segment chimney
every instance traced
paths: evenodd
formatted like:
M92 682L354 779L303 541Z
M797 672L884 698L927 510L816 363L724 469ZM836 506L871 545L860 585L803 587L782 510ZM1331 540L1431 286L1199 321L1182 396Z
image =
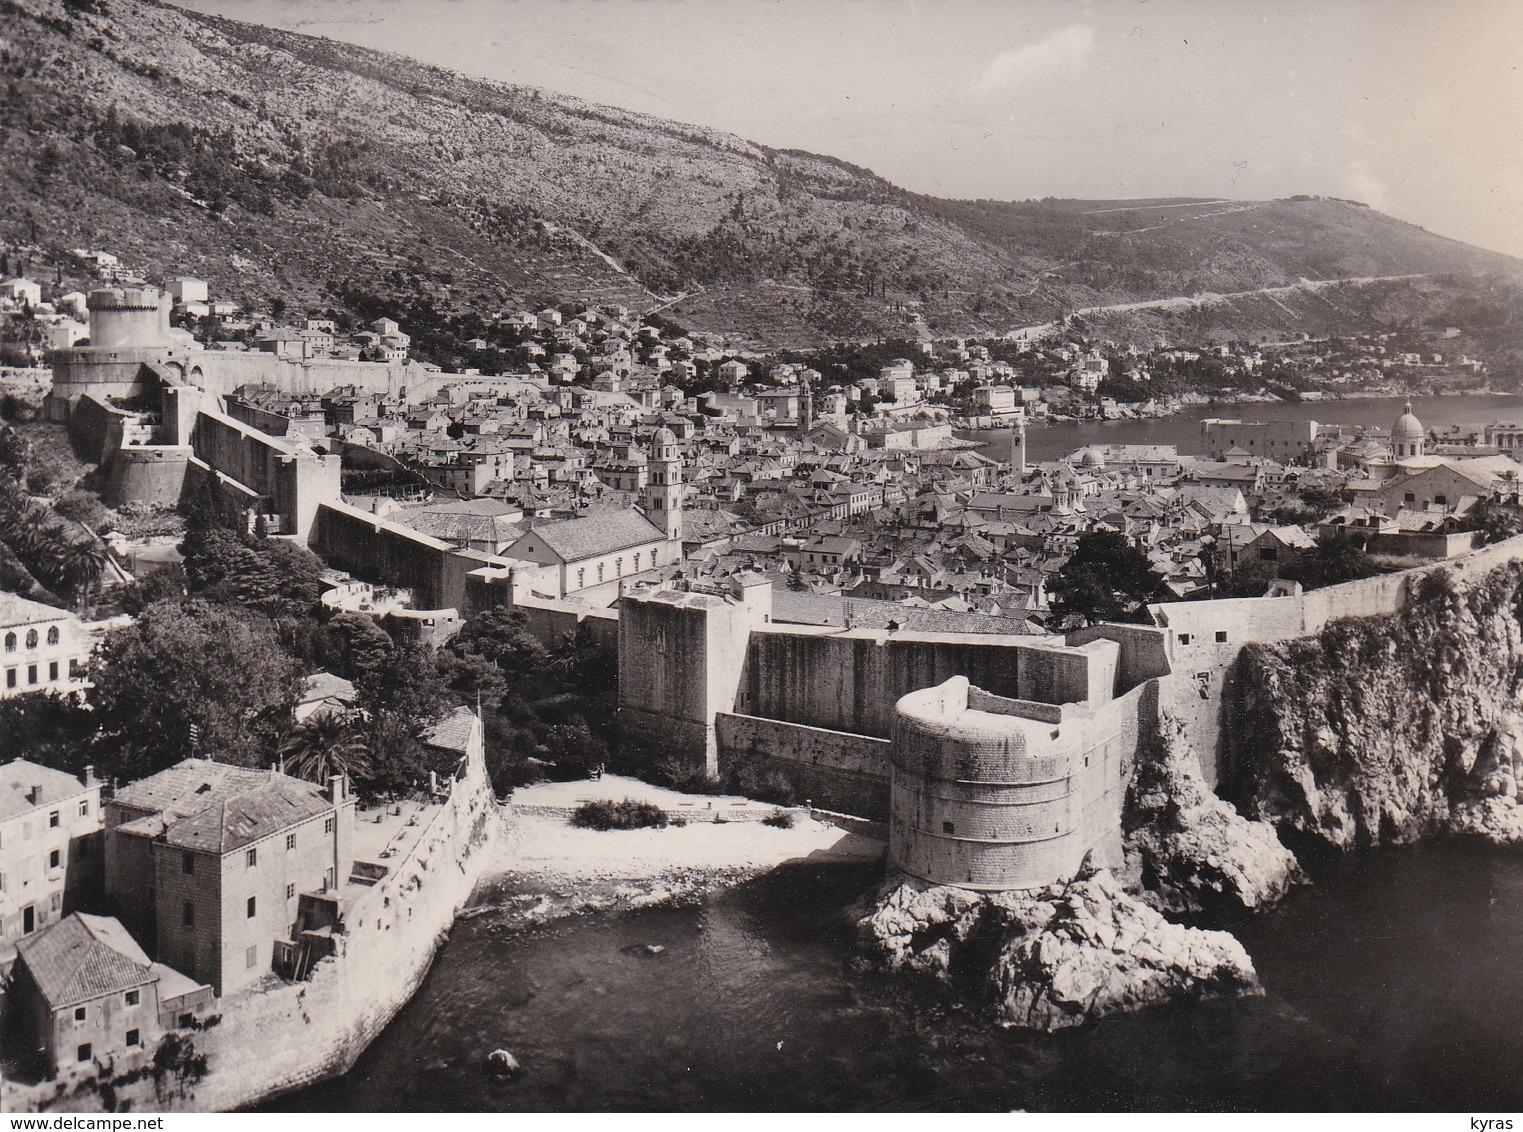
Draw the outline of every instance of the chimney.
M335 805L344 800L345 794L343 774L336 774L329 777L328 797Z
M26 802L30 805L35 805L38 800L40 789L38 785L35 784L28 787L26 795Z
M89 786L96 784L96 779L93 765L88 765L84 768L83 779L84 785Z

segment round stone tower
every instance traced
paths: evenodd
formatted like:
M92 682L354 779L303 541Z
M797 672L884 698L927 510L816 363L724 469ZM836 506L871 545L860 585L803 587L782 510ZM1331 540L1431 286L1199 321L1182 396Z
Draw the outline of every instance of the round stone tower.
M1037 887L1074 876L1093 840L1083 828L1085 779L1068 744L1058 744L1062 709L1001 698L972 687L965 677L953 677L941 685L907 694L896 703L891 760L889 862L894 867L929 882L980 890L999 890Z
M52 358L53 384L44 408L50 420L68 421L80 396L89 393L101 398L131 398L140 396L150 387L151 371L145 368L185 356L192 348L181 331L171 331L169 324L169 296L154 286L102 288L91 292L87 299L90 329L89 345L54 351Z
M89 312L90 346L96 349L131 349L164 347L170 345L169 296L154 286L97 289L87 296L87 307Z

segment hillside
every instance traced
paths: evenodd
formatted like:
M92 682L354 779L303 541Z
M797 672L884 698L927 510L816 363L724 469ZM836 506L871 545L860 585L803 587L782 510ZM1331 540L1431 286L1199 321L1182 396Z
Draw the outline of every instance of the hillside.
M292 305L328 305L343 290L487 311L565 301L617 302L646 310L673 301L666 313L689 328L744 344L793 345L903 333L1000 333L1083 308L1204 292L1239 292L1313 279L1454 273L1464 278L1394 284L1393 317L1443 319L1482 275L1518 280L1522 263L1447 240L1348 201L956 202L915 195L849 164L537 90L472 79L402 57L132 0L0 0L0 65L7 91L0 127L0 244L107 248L152 276L188 272L208 278L218 293L262 304L278 294ZM1247 303L1212 314L1213 329L1235 336L1350 329L1369 313L1350 287L1302 303ZM1115 322L1126 335L1145 337L1177 323L1177 312L1142 312Z

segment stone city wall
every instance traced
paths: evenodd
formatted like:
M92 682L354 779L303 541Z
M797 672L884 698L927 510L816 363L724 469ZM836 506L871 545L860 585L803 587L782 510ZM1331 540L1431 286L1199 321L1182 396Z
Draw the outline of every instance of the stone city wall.
M337 501L319 504L310 535L310 546L333 566L346 570L362 580L411 591L418 609L467 609L467 575L483 565L479 560L456 553L450 544Z
M886 819L888 814L890 742L883 739L738 714L720 713L716 719L719 770L723 779L746 768L762 774L770 771L780 774L789 782L797 799L828 809L875 819Z
M1050 703L1082 701L1097 693L1109 696L1115 679L1115 664L1101 647L1071 649L1055 643L1035 644L1028 638L990 635L934 635L857 630L836 633L800 632L789 626L767 625L751 634L736 710L752 715L887 739L891 735L894 703L906 693L940 684L954 676L964 676L995 694Z
M1271 643L1318 633L1331 622L1343 618L1389 615L1403 608L1415 592L1415 582L1432 572L1447 571L1462 581L1523 557L1523 535L1445 562L1280 597L1164 603L1151 607L1156 623L1168 633L1167 645L1175 677L1160 692L1166 707L1183 723L1207 783L1215 786L1236 739L1233 724L1238 712L1236 664L1244 644Z

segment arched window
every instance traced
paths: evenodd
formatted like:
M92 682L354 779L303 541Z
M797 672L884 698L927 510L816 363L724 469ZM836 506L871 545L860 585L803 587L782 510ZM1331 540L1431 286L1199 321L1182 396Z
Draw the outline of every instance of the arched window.
M17 638L15 632L8 632L5 637L5 652L14 652L17 647Z
M597 568L598 580L600 583L604 581L605 564L599 563Z
M585 585L585 568L579 568L577 571L577 587L582 589Z
M26 638L26 648L30 650L38 647L39 639L37 630L33 629L28 631Z
M622 577L623 571L623 558L619 556L616 560L616 576Z
M658 549L653 548L651 552L651 564L653 568L658 562Z
M641 552L635 552L633 559L633 569L636 574L640 571L640 566Z
M51 646L56 646L60 640L60 632L57 626L49 627L47 635L47 643Z

